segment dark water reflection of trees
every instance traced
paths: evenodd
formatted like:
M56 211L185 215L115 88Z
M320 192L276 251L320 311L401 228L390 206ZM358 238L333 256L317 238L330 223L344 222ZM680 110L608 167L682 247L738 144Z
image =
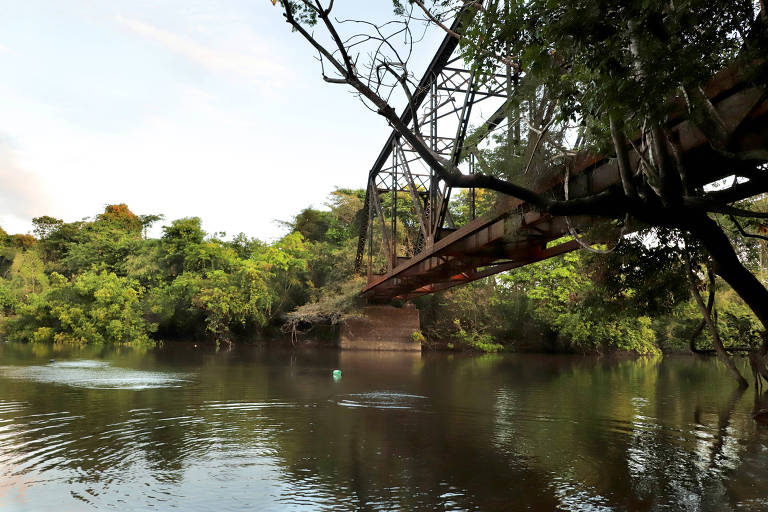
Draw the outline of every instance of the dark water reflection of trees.
M554 356L463 356L282 351L251 347L220 353L184 345L147 353L101 351L54 354L59 359L109 360L112 367L137 370L123 379L128 383L169 375L179 380L173 386L100 389L18 377L19 367L46 365L49 352L3 344L0 377L0 504L44 505L68 500L84 508L119 507L130 494L137 509L171 503L191 511L216 505L221 511L249 506L271 509L380 510L384 509L541 510L760 510L768 507L768 431L750 418L757 398L752 391L738 392L715 361L680 358L616 361ZM333 367L345 372L340 383L329 378Z

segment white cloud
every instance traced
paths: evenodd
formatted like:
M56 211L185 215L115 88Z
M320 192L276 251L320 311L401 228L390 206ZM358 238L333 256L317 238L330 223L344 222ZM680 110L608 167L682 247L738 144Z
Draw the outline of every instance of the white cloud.
M146 22L117 15L116 20L122 25L134 33L163 45L169 50L190 60L202 66L212 73L222 73L238 77L252 83L270 85L283 81L284 77L292 75L291 71L279 63L277 59L271 56L266 44L255 40L251 37L248 45L242 45L249 47L249 51L244 51L225 48L214 48L186 36L162 29Z

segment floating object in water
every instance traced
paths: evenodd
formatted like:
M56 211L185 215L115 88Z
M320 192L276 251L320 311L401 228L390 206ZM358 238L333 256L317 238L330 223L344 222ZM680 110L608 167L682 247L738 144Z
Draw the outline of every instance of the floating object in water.
M49 359L49 364L51 363L55 363L55 359Z
M342 376L342 371L338 369L334 369L332 373L334 380L340 380Z

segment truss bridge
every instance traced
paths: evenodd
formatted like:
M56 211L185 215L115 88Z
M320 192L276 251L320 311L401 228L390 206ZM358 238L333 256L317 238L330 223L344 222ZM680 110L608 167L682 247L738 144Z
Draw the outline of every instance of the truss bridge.
M567 223L587 225L592 220L552 217L511 196L498 198L490 208L488 192L470 189L455 191L444 183L395 130L386 141L369 173L364 207L368 213L360 229L356 266L360 272L366 265L368 281L362 293L371 303L411 299L562 254L580 248ZM458 165L465 174L477 172L481 157L476 148L499 130L506 130L507 138L520 138L519 129L506 121L518 108L509 100L519 83L519 77L510 67L482 80L466 67L457 49L457 40L448 34L442 42L415 91L411 107L404 110L400 118L411 128L415 126L434 152ZM726 125L736 130L736 145L749 149L768 148L768 105L764 90L744 83L736 70L721 71L704 88ZM622 186L616 161L592 153L568 154L553 164L539 162L526 185L539 192L563 199L565 169L570 177L568 187L571 199ZM699 186L724 177L712 172L721 156L710 147L706 137L688 120L670 124L687 161L707 163L693 179ZM529 146L551 117L554 102L542 97L540 105L528 109ZM630 164L637 170L643 155L633 152ZM462 29L461 17L450 28L459 34ZM478 215L481 203L485 205L483 215Z

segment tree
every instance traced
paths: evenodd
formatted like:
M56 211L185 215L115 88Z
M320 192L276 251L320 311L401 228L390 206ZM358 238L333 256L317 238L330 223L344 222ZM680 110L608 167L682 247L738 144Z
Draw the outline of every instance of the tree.
M173 221L170 226L163 226L162 242L164 246L166 253L165 259L170 268L171 275L177 275L184 271L186 252L189 248L196 246L202 243L205 238L206 234L202 229L200 217L190 217L176 220Z
M17 248L26 250L31 248L35 246L37 242L33 235L26 233L28 234L15 234L10 236L9 239L10 245Z
M270 245L263 245L251 255L249 262L254 264L268 273L267 281L270 297L270 311L265 314L265 318L271 320L277 318L287 311L307 301L307 281L308 259L310 255L309 247L299 232L293 232Z
M305 208L296 216L292 224L292 228L299 233L306 239L310 241L319 241L324 240L331 223L331 217L330 212L317 210L312 208Z
M96 221L115 225L132 232L140 232L144 226L143 220L131 211L125 203L113 205L107 205L104 212L96 217Z
M186 272L175 279L166 291L170 316L177 315L180 308L186 310L186 323L190 325L190 318L202 317L206 330L216 342L232 345L232 330L249 326L262 327L268 318L273 298L267 285L268 272L258 263L248 260L238 260L234 267L226 271L219 269L203 272Z
M93 221L84 221L71 224L60 224L41 242L48 256L58 256L60 265L58 270L66 275L73 276L83 271L95 268L125 276L125 264L130 255L136 252L142 244L141 235L142 226L138 216L131 212L125 204L106 206L104 212L94 217ZM55 251L63 243L64 247Z
M54 272L51 276L51 286L43 292L32 296L29 303L18 307L18 316L9 320L5 326L9 339L19 341L82 344L150 344L148 336L156 327L145 322L140 301L145 290L134 281L105 272L85 272L71 281Z
M591 216L631 221L676 230L705 247L715 271L734 289L768 330L768 290L742 263L729 238L711 215L719 212L742 218L768 218L768 214L733 206L735 200L768 192L768 150L764 141L749 145L739 138L739 127L727 124L705 91L706 80L729 65L745 83L756 87L752 108L764 103L767 72L764 56L768 53L768 15L762 2L758 12L751 0L648 0L633 2L578 0L565 3L546 0L474 2L440 0L428 6L418 0L394 3L401 19L394 25L380 25L367 20L343 24L332 18L333 1L324 5L318 0L282 0L283 13L288 24L316 50L325 82L350 86L369 108L383 117L448 186L486 188L523 200L536 209L554 216ZM410 101L414 96L413 76L408 67L407 51L400 53L394 37L408 38L417 13L459 40L465 60L482 76L488 77L508 65L521 85L510 96L509 125L520 125L521 104L533 113L533 97L552 117L535 144L527 143L536 151L554 151L565 159L584 148L613 155L618 163L621 184L599 193L571 199L538 193L529 185L492 168L472 175L462 174L455 162L441 157L426 143L418 123L406 124L389 102L396 87ZM708 139L706 158L694 158L682 153L679 141L668 120L688 119ZM714 190L699 176L736 176L732 182ZM449 14L462 17L462 32L456 32L442 22ZM341 33L348 27L367 29L367 33ZM768 353L768 335L761 348L764 358ZM364 44L374 45L366 62Z
M46 216L37 217L32 220L34 226L33 231L39 240L43 240L47 238L56 231L64 224L63 220L55 218L45 215Z
M594 281L583 259L583 253L573 252L530 265L521 267L499 277L503 285L521 288L529 299L539 306L532 311L532 316L556 333L567 338L572 348L584 352L602 351L607 348L631 351L642 354L659 353L648 312L612 308L608 297L602 296L597 300L589 295L594 295Z
M154 224L158 221L164 219L164 215L160 214L147 214L143 215L138 215L142 228L143 236L146 240L147 237L147 230Z

